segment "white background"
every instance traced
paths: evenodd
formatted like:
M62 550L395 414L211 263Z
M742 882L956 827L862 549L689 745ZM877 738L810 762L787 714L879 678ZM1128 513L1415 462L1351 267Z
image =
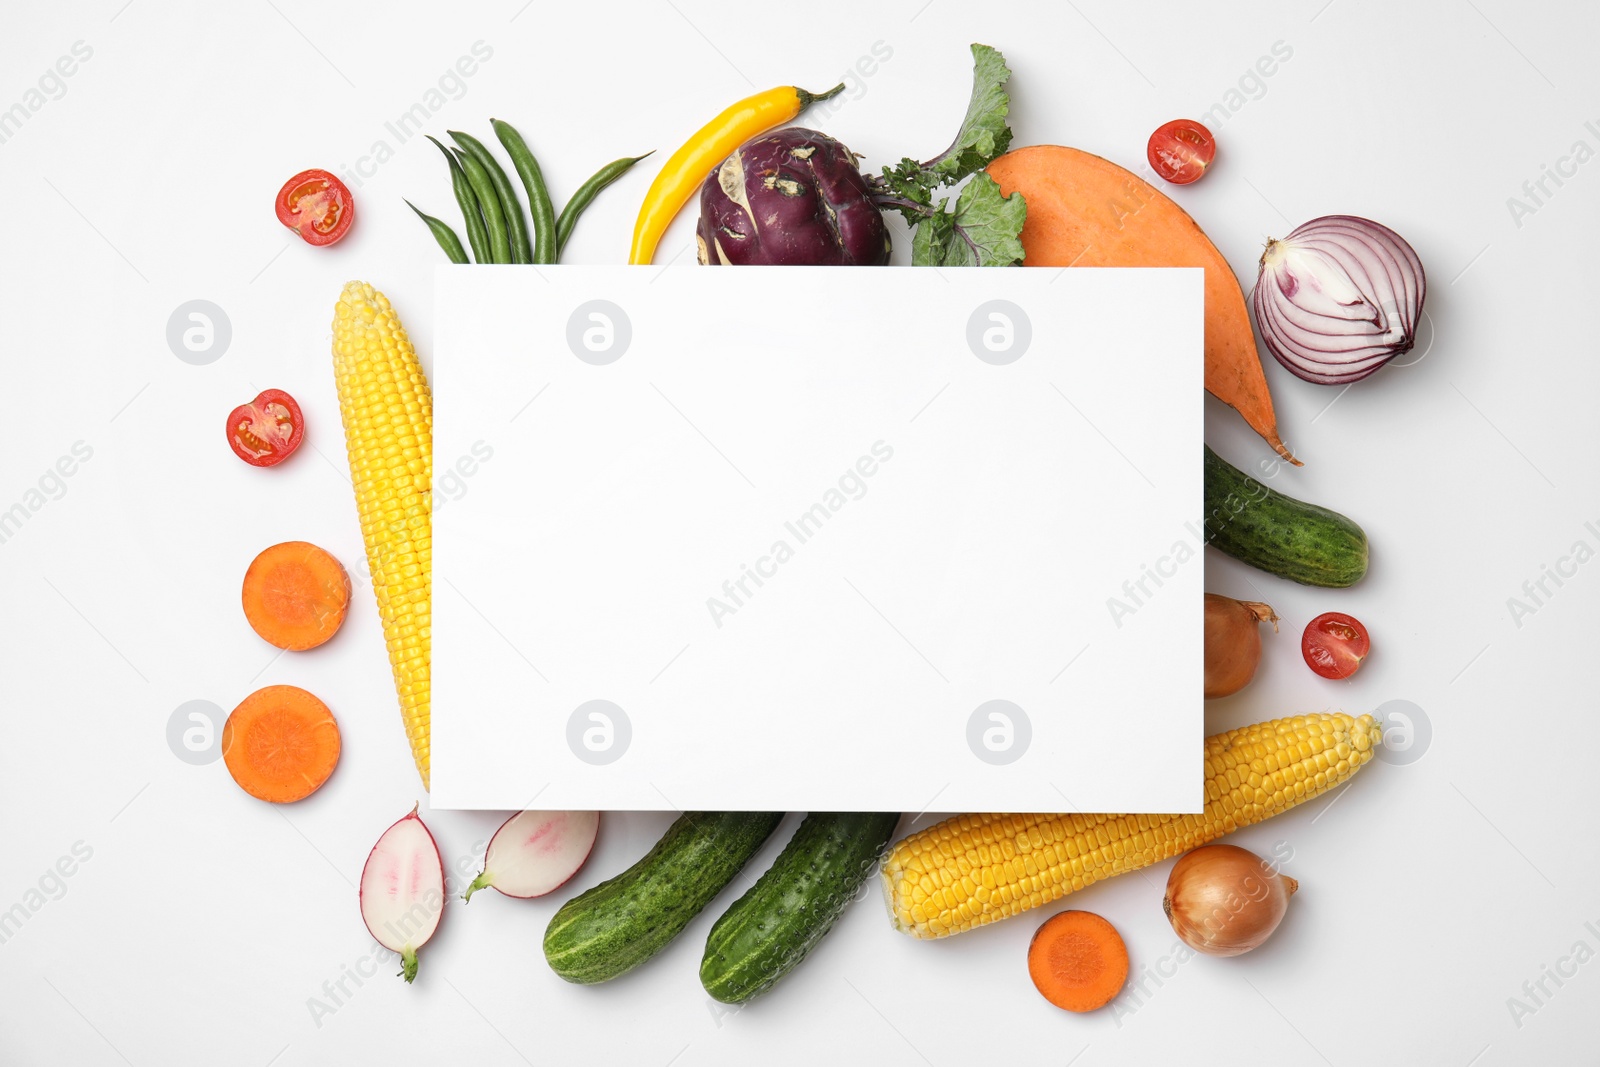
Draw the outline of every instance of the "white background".
M1349 0L1193 5L906 3L768 8L690 0L570 9L506 3L341 7L289 0L209 6L113 1L15 8L0 45L6 105L81 39L94 55L0 152L7 221L0 309L8 384L0 502L10 505L80 439L95 455L1 552L6 743L0 758L0 907L19 902L78 840L93 854L0 950L0 1057L9 1063L295 1065L411 1059L489 1064L888 1061L945 1065L1019 1057L1063 1064L1209 1062L1498 1064L1591 1061L1600 964L1588 962L1536 1004L1522 993L1600 921L1593 636L1600 619L1600 578L1588 564L1517 627L1506 601L1566 553L1600 512L1595 465L1594 233L1600 220L1600 163L1590 162L1517 225L1506 203L1598 121L1592 6L1486 0L1399 5ZM1070 142L1133 166L1156 124L1209 109L1279 40L1294 52L1217 130L1222 155L1203 183L1177 192L1248 281L1263 238L1323 212L1370 214L1409 237L1429 269L1434 340L1426 358L1337 393L1268 368L1286 438L1308 462L1279 483L1360 519L1374 541L1371 576L1349 592L1302 590L1208 557L1208 589L1271 600L1286 620L1251 688L1206 710L1211 731L1295 711L1415 701L1435 727L1431 748L1409 767L1374 763L1344 792L1237 836L1264 853L1282 841L1302 890L1270 946L1240 960L1163 963L1173 941L1158 906L1167 865L1110 882L1069 903L1105 913L1125 934L1136 966L1172 973L1149 997L1083 1019L1056 1012L1030 989L1022 956L1039 914L935 945L894 934L874 902L854 908L816 954L766 1001L719 1020L694 978L710 913L651 965L608 988L566 987L543 966L538 939L556 904L487 897L447 915L413 988L383 974L315 1022L307 1000L371 954L352 886L376 835L418 801L365 581L344 632L321 651L279 660L238 619L235 578L260 545L300 536L359 560L326 350L334 294L353 275L381 284L427 354L434 247L399 198L448 214L449 190L432 145L408 142L359 189L358 231L335 250L307 249L275 225L267 206L285 176L305 166L349 166L479 38L495 53L431 126L482 129L498 113L522 126L562 192L608 158L674 143L753 84L829 85L881 40L894 54L824 126L875 164L943 148L965 104L969 40L1000 46L1013 66L1017 142ZM255 686L302 683L337 709L347 747L338 773L315 798L283 810L240 794L221 766L187 767L167 747L164 724L177 704L198 697L229 708ZM249 471L222 446L223 414L260 385L293 389L311 421L310 452L274 472ZM1298 660L1298 628L1328 608L1348 609L1371 625L1376 651L1348 685L1321 683ZM227 308L235 341L210 368L180 364L163 340L171 309L198 296ZM618 262L647 170L609 191L578 230L570 260ZM667 813L607 818L579 889L631 864L670 820ZM448 859L469 871L495 816L430 815ZM1234 415L1208 400L1208 441L1239 464L1268 455ZM260 488L251 508L217 509L219 485ZM691 242L686 218L663 245L663 260ZM1514 1020L1509 997L1536 1009Z
M1189 445L1202 433L1203 272L1196 270L917 270L782 268L717 272L686 264L651 271L632 267L440 268L436 289L435 453L441 476L433 529L432 802L443 809L521 807L687 810L1051 810L1200 812L1203 640L1193 621L1203 582L1199 539L1185 530L1204 512ZM569 349L569 319L604 298L621 356L597 368ZM1192 556L1132 615L1113 616L1105 600L1179 541ZM999 367L979 358L974 321L998 299L1007 302L1016 361ZM580 732L595 725L578 709L599 698L611 703L604 757L591 764ZM833 488L840 510L791 530ZM766 569L766 579L724 592L743 566ZM986 761L983 734L999 724L999 761ZM1151 367L1148 384L1129 389L1126 365ZM1144 670L1149 648L1165 650L1166 670ZM1015 708L998 721L979 709L998 699ZM793 558L765 556L780 539ZM826 309L799 321L795 307Z

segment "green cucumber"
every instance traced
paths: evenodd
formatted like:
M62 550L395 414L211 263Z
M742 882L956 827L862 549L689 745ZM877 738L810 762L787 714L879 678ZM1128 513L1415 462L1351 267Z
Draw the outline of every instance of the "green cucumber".
M1347 587L1359 581L1368 569L1368 539L1360 526L1337 512L1280 494L1227 463L1206 446L1204 477L1206 543L1254 567L1303 584L1326 587Z
M766 991L797 966L828 932L876 869L899 821L899 813L809 813L770 869L716 921L710 932L700 970L702 985L713 998L724 1003L742 1003Z
M594 984L614 979L643 964L667 946L709 902L717 896L763 845L783 818L783 813L687 812L677 819L649 853L626 871L568 901L553 915L542 942L547 962L562 979L579 984Z

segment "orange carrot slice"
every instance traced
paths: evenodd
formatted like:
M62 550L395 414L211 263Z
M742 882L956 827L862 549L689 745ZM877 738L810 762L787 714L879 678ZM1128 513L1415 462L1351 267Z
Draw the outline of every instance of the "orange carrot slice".
M222 733L222 754L229 772L242 790L259 799L275 803L289 803L303 799L321 787L335 769L342 749L338 726L329 708L311 693L291 685L273 685L249 694L229 716Z
M308 542L296 541L273 545L257 555L246 572L242 590L242 603L247 620L258 635L277 648L294 651L311 649L329 640L344 622L352 587L343 566L328 552Z
M1070 909L1054 915L1038 928L1028 948L1028 966L1030 977L1042 996L1057 1007L1080 1013L1096 1010L1113 1000L1124 986L1129 970L1129 957L1123 940L1111 923L1096 913Z

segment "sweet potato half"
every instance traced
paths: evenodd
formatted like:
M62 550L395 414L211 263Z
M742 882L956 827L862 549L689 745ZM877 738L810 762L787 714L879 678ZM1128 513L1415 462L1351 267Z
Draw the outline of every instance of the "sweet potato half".
M1066 146L1040 145L1013 150L992 162L987 169L1005 195L1020 191L1027 202L1027 219L1021 235L1027 266L1202 267L1205 272L1205 384L1207 391L1229 405L1286 460L1299 464L1279 437L1271 399L1240 284L1223 256L1189 215L1164 194L1134 174L1098 156Z

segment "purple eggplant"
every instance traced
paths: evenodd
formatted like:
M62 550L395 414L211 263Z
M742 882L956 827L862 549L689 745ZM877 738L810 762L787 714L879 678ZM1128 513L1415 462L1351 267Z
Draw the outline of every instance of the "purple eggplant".
M868 183L856 166L856 157L841 142L813 130L788 126L745 143L715 169L703 186L697 237L699 262L708 265L887 265L890 253L889 233Z

